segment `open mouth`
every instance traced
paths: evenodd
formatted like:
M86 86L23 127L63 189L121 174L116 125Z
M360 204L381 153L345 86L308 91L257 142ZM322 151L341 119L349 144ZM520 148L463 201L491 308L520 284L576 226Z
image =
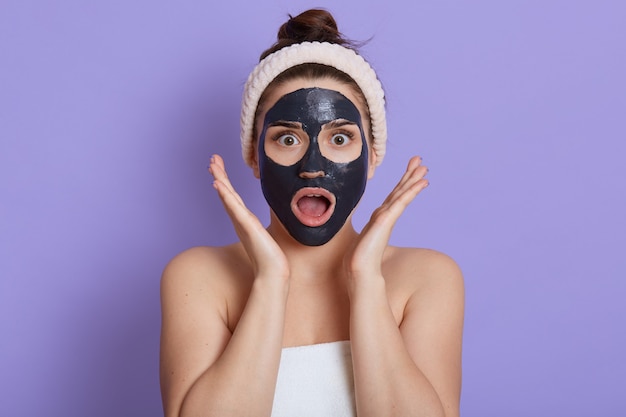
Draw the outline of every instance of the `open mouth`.
M336 200L334 195L328 191L322 188L305 187L297 191L292 199L291 206L292 211L296 217L304 226L315 227L323 225L329 220L333 213L335 208Z

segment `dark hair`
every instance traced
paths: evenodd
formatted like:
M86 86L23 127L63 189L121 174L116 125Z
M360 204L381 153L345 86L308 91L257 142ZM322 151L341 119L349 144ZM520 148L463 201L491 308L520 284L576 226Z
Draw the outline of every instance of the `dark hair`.
M340 45L357 51L357 43L344 37L339 31L337 24L331 13L323 9L309 9L294 17L289 14L289 19L279 29L276 43L261 54L260 60L285 47L304 42L326 42ZM369 120L369 111L365 97L357 83L347 74L333 67L314 63L306 63L289 68L280 74L270 83L261 96L258 103L255 116L255 123L253 129L253 136L256 140L257 133L256 128L256 120L268 95L273 89L282 84L295 79L309 79L326 78L338 81L351 87L363 105ZM370 137L372 132L368 132Z
M284 23L279 29L277 36L277 42L261 54L260 60L273 53L287 46L304 42L327 42L341 45L356 50L356 43L346 38L339 32L337 24L333 16L327 10L321 9L309 9L294 17L289 14L289 20Z

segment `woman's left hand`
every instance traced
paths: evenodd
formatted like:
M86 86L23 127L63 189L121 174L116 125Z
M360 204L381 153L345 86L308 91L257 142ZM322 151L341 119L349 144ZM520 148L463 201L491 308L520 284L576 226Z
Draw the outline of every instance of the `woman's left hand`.
M370 277L382 277L382 260L384 251L387 246L394 225L407 206L416 196L422 190L429 184L424 177L429 170L421 164L421 157L414 157L409 161L406 171L398 183L384 201L380 207L376 209L354 245L346 255L344 261L351 287Z

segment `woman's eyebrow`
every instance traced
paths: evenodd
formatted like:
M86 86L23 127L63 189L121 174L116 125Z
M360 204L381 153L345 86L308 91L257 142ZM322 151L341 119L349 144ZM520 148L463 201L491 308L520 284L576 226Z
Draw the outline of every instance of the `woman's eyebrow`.
M276 126L289 128L294 129L302 129L302 123L298 122L295 122L280 120L272 122L267 126L271 127L275 127Z
M338 119L327 123L322 126L322 129L333 129L341 127L347 125L357 125L357 123L346 119Z

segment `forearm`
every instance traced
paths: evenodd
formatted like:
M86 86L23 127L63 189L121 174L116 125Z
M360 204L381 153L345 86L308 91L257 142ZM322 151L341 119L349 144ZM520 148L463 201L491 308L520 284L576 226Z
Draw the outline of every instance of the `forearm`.
M192 386L182 402L180 417L187 416L270 416L281 352L284 327L285 308L288 290L287 280L256 278L245 308L233 334L220 357L198 379Z
M409 355L400 332L389 305L383 277L378 277L351 287L351 321L350 326L355 384L356 405L359 417L377 416L445 416L442 404L434 388Z

